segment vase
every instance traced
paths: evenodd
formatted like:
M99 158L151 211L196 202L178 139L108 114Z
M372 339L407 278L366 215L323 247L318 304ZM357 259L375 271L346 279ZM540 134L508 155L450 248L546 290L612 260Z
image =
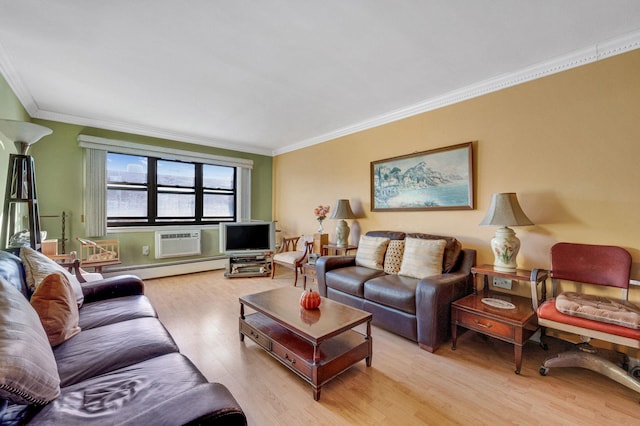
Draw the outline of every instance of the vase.
M318 220L319 224L318 233L322 234L324 232L323 225L323 220L319 219Z

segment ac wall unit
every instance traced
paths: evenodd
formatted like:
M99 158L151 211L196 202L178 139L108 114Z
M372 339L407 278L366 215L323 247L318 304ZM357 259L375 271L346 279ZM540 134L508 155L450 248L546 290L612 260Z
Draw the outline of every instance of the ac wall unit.
M201 254L201 230L193 231L155 231L155 259L163 258L192 256Z

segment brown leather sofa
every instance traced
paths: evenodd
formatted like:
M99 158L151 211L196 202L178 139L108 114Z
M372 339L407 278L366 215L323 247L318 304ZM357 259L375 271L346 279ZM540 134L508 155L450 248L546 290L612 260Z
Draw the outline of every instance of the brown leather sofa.
M25 282L24 269L19 257L0 250L0 305L4 305L0 317L3 323L0 332L0 350L8 350L12 357L30 359L29 351L53 352L51 363L55 380L59 379L59 395L49 402L39 400L32 404L16 403L16 399L23 397L30 400L24 389L17 389L10 382L28 386L29 370L23 379L7 378L14 374L6 365L7 358L1 360L0 373L0 396L9 395L8 399L0 399L0 425L42 424L70 425L109 424L151 424L158 425L207 424L246 425L246 418L241 408L226 387L217 383L209 383L201 373L179 350L173 339L157 317L156 312L144 292L144 282L132 275L114 277L83 284L84 302L79 311L79 333L53 348L49 347L44 334L44 345L35 348L33 344L16 342L11 336L30 334L37 335L38 316L26 323L32 325L25 334L25 321L20 313L14 321L4 315L20 304L16 313L28 311L32 306L20 299L31 297Z
M455 238L427 234L390 231L370 231L365 235L375 237L385 237L391 240L401 240L407 237L426 239L443 239L447 241L444 256L442 274L419 279L396 274L388 274L383 271L355 265L356 256L324 256L317 260L316 267L319 293L323 296L372 313L374 324L418 343L420 347L430 352L434 352L440 344L451 339L451 302L472 292L472 284L471 267L475 265L476 251L471 249L463 249Z

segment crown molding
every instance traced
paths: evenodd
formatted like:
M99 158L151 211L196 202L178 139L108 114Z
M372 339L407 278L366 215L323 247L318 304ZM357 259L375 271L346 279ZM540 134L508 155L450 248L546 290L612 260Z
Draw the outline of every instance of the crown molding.
M640 31L626 36L595 45L515 72L479 82L424 101L417 104L400 109L312 138L273 151L274 156L311 146L420 114L514 86L614 56L640 48Z
M250 153L268 156L272 155L271 149L256 147L248 144L236 143L229 141L200 137L177 132L173 132L162 129L145 126L137 126L133 124L77 116L57 113L49 111L39 110L34 114L29 113L34 118L56 121L71 124L121 132L164 139L229 150L245 153Z
M0 72L22 105L30 116L34 118L34 112L38 111L37 105L30 92L19 77L7 55L5 49L0 42Z

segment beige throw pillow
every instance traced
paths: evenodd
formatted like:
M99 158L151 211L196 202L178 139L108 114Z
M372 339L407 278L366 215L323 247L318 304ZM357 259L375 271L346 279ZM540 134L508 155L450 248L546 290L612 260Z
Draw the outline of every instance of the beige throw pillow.
M70 283L63 273L57 272L51 274L44 279L37 288L31 298L31 303L38 315L49 340L50 346L56 346L64 342L82 331L78 325L79 317L77 302Z
M46 277L55 272L60 272L64 273L72 287L77 301L78 307L82 305L84 298L81 285L75 276L69 272L63 267L51 259L41 253L34 250L29 247L22 247L20 251L20 256L24 266L27 284L33 293L39 285Z
M420 279L434 275L438 275L442 273L442 266L444 250L446 245L446 240L430 240L411 238L406 238L403 258L400 270L397 274Z
M361 236L360 238L355 261L357 266L362 266L383 271L383 261L386 249L389 242L389 238L379 237Z
M0 398L7 399L16 404L45 404L58 396L60 392L60 380L54 356L43 327L38 316L25 297L11 284L0 277Z
M387 248L384 260L384 272L390 274L397 274L400 270L402 262L405 244L404 240L390 240Z

